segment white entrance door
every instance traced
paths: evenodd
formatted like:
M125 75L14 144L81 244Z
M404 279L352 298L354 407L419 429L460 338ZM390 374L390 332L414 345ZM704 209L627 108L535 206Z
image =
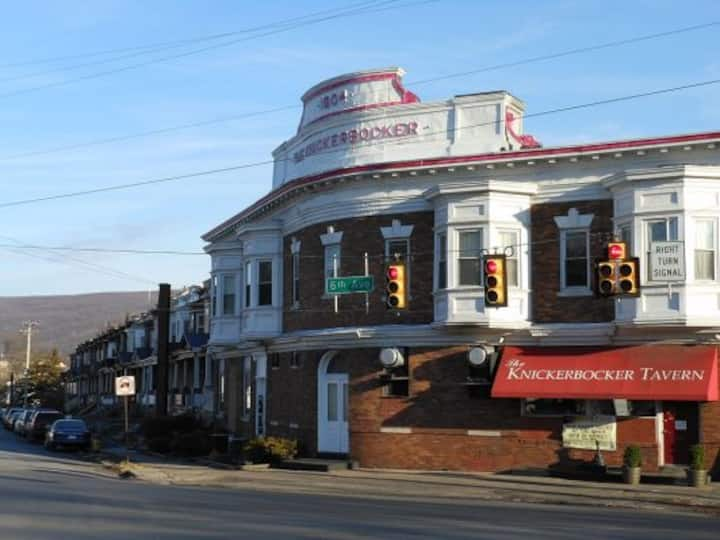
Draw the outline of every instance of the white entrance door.
M348 375L339 373L326 373L319 376L319 408L318 415L319 443L318 448L319 452L346 454L349 450L348 399Z

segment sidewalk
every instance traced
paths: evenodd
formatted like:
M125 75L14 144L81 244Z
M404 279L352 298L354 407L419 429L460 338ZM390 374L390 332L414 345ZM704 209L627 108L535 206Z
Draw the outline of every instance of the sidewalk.
M234 488L269 493L290 493L352 498L423 501L434 504L479 504L489 501L499 501L625 508L659 511L684 512L698 512L720 516L720 485L699 489L682 486L649 484L636 486L545 477L483 473L419 472L362 469L322 473L271 469L255 467L242 470L222 470L205 465L166 461L150 456L138 454L132 456L130 470L137 479L148 482L169 485Z

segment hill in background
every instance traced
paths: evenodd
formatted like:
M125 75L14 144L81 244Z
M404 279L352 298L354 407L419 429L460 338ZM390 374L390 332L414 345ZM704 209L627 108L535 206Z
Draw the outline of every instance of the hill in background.
M94 336L109 324L121 323L125 320L126 315L148 310L157 304L157 296L154 292L149 302L149 292L117 292L76 295L53 296L0 297L0 351L11 357L24 356L25 346L25 337L19 333L24 321L33 320L39 323L33 334L33 350L39 351L57 348L62 356L67 356L80 343Z

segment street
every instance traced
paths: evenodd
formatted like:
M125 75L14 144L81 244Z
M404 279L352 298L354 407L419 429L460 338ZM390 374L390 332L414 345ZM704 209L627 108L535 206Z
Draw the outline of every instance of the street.
M366 499L337 495L332 497L265 491L261 488L217 489L166 486L116 479L97 465L82 462L72 453L49 453L38 445L32 445L3 430L0 434L0 479L2 483L0 506L3 539L130 538L152 539L167 538L336 538L349 539L372 538L464 538L535 539L582 538L713 539L717 537L717 518L676 514L509 503L477 502L470 504L427 503L408 500L385 500L375 497Z

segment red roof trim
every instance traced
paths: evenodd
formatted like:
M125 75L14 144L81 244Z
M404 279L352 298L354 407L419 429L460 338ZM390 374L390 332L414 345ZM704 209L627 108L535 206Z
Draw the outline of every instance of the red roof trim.
M371 164L331 170L311 176L301 177L286 183L264 196L232 218L222 223L204 235L204 240L221 230L244 219L266 203L297 188L333 177L355 174L371 171L381 171L395 169L440 166L469 162L485 162L508 161L524 158L543 158L569 154L591 153L640 148L650 146L659 146L720 139L720 130L693 134L650 138L561 147L533 149L459 156L409 160Z

